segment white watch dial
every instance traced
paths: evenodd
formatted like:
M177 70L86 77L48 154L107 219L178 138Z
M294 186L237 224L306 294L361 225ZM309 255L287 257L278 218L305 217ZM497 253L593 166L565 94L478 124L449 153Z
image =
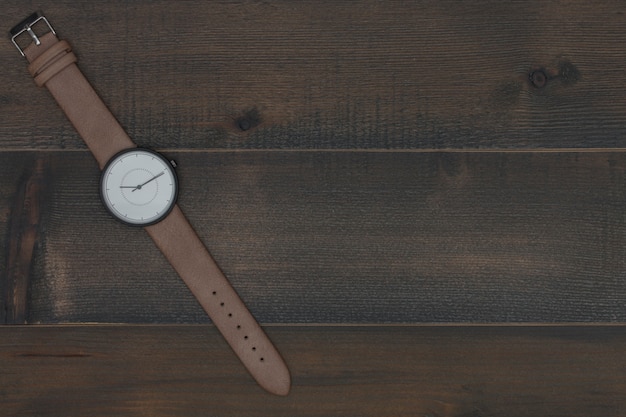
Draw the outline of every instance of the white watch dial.
M158 222L168 214L176 203L177 191L177 179L171 163L159 154L149 150L137 148L133 148L122 152L113 157L107 164L102 173L101 182L101 196L106 207L114 216L123 222L134 225L148 225Z

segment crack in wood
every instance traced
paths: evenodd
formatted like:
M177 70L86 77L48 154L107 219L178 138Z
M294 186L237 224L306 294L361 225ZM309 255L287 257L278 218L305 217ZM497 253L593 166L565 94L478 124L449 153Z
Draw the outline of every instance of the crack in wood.
M90 357L93 355L81 353L47 353L27 352L24 353L16 353L13 357L30 358L81 358Z

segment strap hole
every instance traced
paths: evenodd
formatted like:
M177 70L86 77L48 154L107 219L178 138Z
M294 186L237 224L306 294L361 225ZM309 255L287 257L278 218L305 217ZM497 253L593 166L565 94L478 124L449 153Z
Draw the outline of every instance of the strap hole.
M221 302L220 305L221 306L223 307L225 305L224 302Z
M218 292L214 291L213 290L212 295L216 296L214 295L217 295L217 293Z
M241 327L240 325L237 325L237 328L238 330L242 328Z
M244 339L247 340L248 338L247 334L245 337L244 335Z
M229 312L228 317L232 317L232 313L230 313Z
M256 347L252 347L252 350L255 351L256 351Z
M264 360L263 356L262 358L261 356L260 361L263 362Z

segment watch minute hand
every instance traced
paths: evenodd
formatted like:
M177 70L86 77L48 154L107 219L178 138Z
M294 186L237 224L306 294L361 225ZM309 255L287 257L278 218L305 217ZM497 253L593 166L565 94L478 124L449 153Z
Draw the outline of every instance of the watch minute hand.
M161 172L150 179L142 184L139 185L135 187L134 188L131 192L133 192L140 189L145 185L156 179L164 174L164 171Z

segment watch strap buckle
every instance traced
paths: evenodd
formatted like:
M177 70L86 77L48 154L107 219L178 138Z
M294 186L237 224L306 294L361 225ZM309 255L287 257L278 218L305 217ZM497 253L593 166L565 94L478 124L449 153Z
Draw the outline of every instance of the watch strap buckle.
M10 30L10 37L12 42L22 56L25 56L23 48L17 43L17 38L26 33L37 46L41 44L40 37L44 34L36 34L32 28L40 22L46 23L45 24L50 31L44 33L51 32L56 35L55 31L45 16L38 12L35 12L22 21Z

